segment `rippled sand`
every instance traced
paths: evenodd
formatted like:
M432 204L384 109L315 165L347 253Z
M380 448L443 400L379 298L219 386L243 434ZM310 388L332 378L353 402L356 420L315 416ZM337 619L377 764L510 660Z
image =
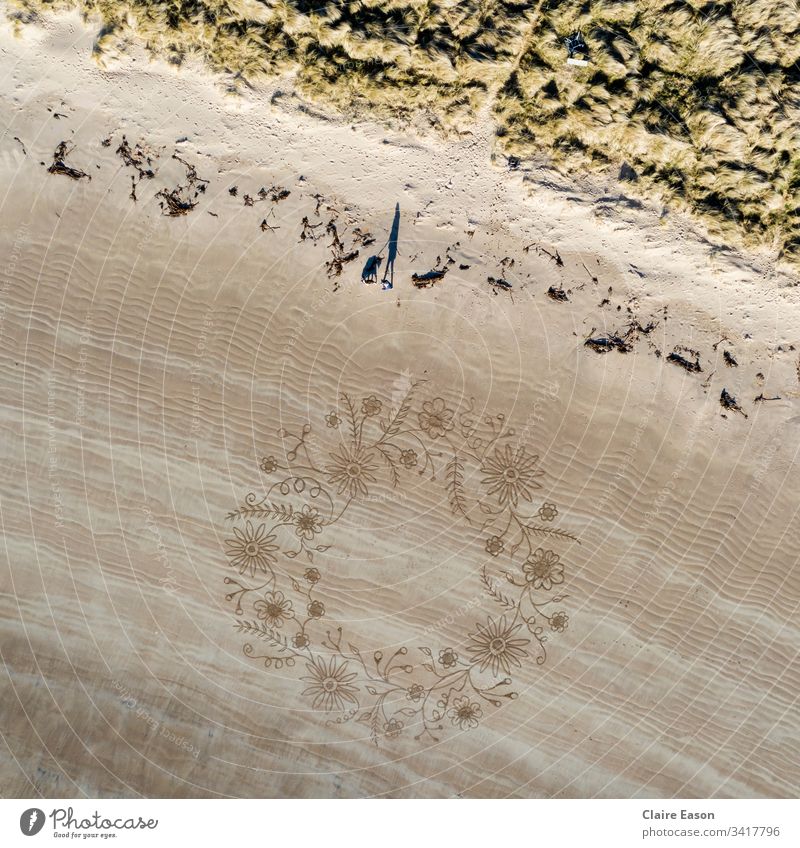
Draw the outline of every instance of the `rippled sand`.
M451 143L320 118L255 89L244 101L224 99L209 79L131 60L113 72L100 72L87 56L92 37L72 17L44 31L0 35L4 106L2 228L3 479L0 506L6 563L2 573L3 742L2 795L91 796L794 796L800 787L797 737L797 547L798 298L793 279L756 258L713 247L683 219L619 201L620 187L568 184L545 168L510 171L492 159L493 131L487 122ZM381 247L385 265L397 203L400 211L393 290L361 283L362 265ZM586 339L618 339L627 352L586 346ZM438 268L445 277L422 289L411 280ZM169 196L187 205L187 214L170 216ZM47 172L55 161L86 175ZM720 405L723 388L741 409Z

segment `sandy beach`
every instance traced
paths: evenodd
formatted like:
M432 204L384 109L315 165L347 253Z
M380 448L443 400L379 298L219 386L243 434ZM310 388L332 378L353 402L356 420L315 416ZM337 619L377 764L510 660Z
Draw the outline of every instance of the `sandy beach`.
M296 95L291 77L274 79L229 95L208 69L152 61L137 44L104 68L91 57L96 32L72 12L0 34L2 215L0 301L2 375L0 634L2 719L1 797L796 797L800 791L797 464L800 401L800 295L795 274L767 250L745 252L708 233L701 222L610 177L566 178L540 157L509 164L485 107L467 131L445 137L341 116ZM374 283L361 280L370 256L382 257Z

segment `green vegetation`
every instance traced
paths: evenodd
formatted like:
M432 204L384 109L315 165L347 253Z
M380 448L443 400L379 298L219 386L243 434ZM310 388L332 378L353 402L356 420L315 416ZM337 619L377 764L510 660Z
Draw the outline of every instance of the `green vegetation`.
M192 0L12 0L22 21L45 11L78 8L100 27L95 50L100 62L137 38L154 55L179 65L193 56L228 78L233 88L265 75L293 74L300 94L333 106L349 117L365 115L407 123L420 117L443 133L468 131L482 105L492 105L499 145L510 155L548 154L564 172L616 171L624 160L636 170L639 188L697 213L718 230L752 245L768 245L793 262L800 262L800 20L794 0L636 0L543 0L531 3L490 0ZM592 51L589 67L567 66L563 38L580 27Z

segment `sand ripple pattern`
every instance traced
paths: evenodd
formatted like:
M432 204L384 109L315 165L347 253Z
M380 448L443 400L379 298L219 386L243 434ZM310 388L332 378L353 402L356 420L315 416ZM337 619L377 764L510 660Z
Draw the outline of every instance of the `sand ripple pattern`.
M383 144L388 137L275 112L263 123L207 96L197 82L132 73L108 92L102 71L70 65L90 104L51 91L36 57L5 70L10 127L2 145L0 336L3 565L0 574L3 734L2 795L583 797L796 796L800 790L797 695L800 690L797 460L796 291L719 259L685 237L670 247L647 221L603 223L590 209L542 189L532 200L472 142L451 148ZM335 219L342 240L360 229L386 241L397 202L402 212L394 290L361 283L361 259L330 277L331 238L301 240L302 222ZM588 350L583 339L628 320L628 308L659 326L626 355ZM188 183L175 152L209 182L188 215L165 214L156 192ZM137 181L116 153L123 132L158 152L156 177ZM681 344L702 351L703 374L686 373L655 354ZM92 181L46 172L53 152L66 137L76 146L68 158ZM165 126L149 108L171 85L186 93ZM721 335L737 339L738 369L712 359ZM417 289L410 275L438 266L450 268L437 285ZM721 384L746 402L747 418L719 407ZM408 402L386 457L375 446ZM560 600L537 611L512 606L522 596ZM282 201L257 200L259 186L289 189ZM487 286L488 275L513 280L511 293ZM761 390L781 396L772 405L751 400ZM546 295L550 286L570 293L565 303ZM454 690L430 692L450 673Z

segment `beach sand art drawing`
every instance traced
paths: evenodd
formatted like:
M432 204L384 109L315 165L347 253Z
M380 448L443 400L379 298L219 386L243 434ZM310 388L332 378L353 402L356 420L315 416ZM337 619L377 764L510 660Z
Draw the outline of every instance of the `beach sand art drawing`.
M2 369L0 640L3 715L0 796L52 798L565 798L795 798L800 791L797 458L800 439L800 290L797 275L797 21L781 2L725 3L712 15L695 3L353 3L14 2L1 23L0 342ZM771 40L751 24L767 14L775 19Z

